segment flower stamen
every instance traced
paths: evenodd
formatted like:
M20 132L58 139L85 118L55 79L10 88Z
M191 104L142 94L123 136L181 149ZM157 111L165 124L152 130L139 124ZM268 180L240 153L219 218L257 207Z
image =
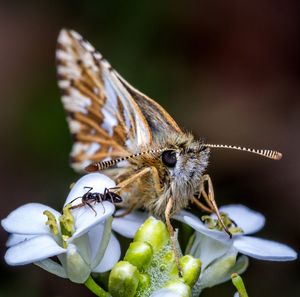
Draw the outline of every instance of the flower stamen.
M58 230L58 226L55 216L50 211L46 210L42 213L47 216L48 219L46 223L44 224L48 225L50 230L52 234L57 235L59 231Z

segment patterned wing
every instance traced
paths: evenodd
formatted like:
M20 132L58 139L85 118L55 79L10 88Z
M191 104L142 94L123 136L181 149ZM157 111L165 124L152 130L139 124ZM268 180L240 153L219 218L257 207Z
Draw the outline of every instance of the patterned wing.
M116 73L111 67L109 63L98 53L90 43L84 40L76 31L62 30L58 38L58 44L56 53L58 78L58 82L59 86L62 91L62 101L65 109L68 115L67 119L74 142L71 154L71 165L76 171L81 171L92 162L101 161L123 156L135 152L136 148L140 146L144 146L152 141L152 135L150 127L138 105L132 97L132 95L119 79Z
M168 137L169 134L173 132L182 133L182 131L179 127L175 121L158 103L151 99L149 97L142 93L131 85L115 71L116 74L127 90L134 99L140 108L151 130L154 142L157 138L159 139L164 137Z

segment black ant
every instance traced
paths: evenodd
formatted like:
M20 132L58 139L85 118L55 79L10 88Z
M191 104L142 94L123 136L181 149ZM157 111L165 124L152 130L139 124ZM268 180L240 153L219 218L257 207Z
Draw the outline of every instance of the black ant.
M88 190L83 196L73 199L69 204L73 203L77 199L81 198L82 202L79 204L70 207L70 209L73 209L85 206L86 205L92 209L95 213L96 217L97 213L94 209L91 204L92 203L96 204L97 203L101 203L105 201L109 201L114 204L123 202L123 201L122 197L115 193L109 190L118 189L118 187L112 188L105 188L103 194L98 192L92 192L93 188L94 187L87 187L87 186L83 188ZM103 206L104 212L105 210Z

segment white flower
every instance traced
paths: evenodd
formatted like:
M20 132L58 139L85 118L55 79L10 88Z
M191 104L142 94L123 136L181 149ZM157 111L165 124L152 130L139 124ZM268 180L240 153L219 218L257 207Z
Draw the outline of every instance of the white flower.
M233 220L244 232L243 234L234 234L231 238L223 231L209 229L198 217L186 211L182 211L177 215L174 218L189 225L196 231L194 239L192 243L185 252L201 260L202 265L200 277L193 289L193 296L199 296L199 294L205 287L211 287L228 280L233 272L240 273L244 272L248 265L248 259L245 255L259 259L274 261L287 261L297 259L297 253L292 249L286 245L272 241L250 236L247 235L257 232L264 226L265 222L264 216L257 212L253 211L246 207L241 205L229 205L220 208L220 211L228 214L229 218ZM148 213L136 211L122 218L114 219L113 224L113 229L126 237L133 237L138 228L147 219ZM213 219L216 219L215 215L211 215ZM238 257L238 253L244 254Z
M275 261L286 261L295 260L297 257L297 253L292 249L286 245L277 242L254 237L247 236L247 234L252 234L262 229L265 223L265 219L263 215L248 208L242 205L228 205L220 208L220 211L225 213L244 231L243 234L233 234L232 239L223 231L209 229L199 218L185 211L180 214L182 220L198 232L214 240L227 247L227 249L232 248L236 250L240 253L257 259ZM213 215L214 219L215 215Z
M47 206L36 203L29 203L18 208L9 214L6 218L1 221L2 227L11 234L7 244L8 249L5 255L5 261L10 265L21 265L34 263L48 271L61 277L68 278L74 282L81 283L85 282L91 272L102 272L110 270L118 260L120 256L120 244L111 232L111 221L115 208L112 203L106 201L92 205L93 209L87 206L83 206L79 208L70 210L75 221L70 224L73 230L67 237L65 229L71 216L62 222L62 214ZM94 173L82 177L73 187L65 202L68 203L76 198L81 198L87 191L86 187L92 187L94 192L103 193L105 188L115 187L115 183L110 179L104 175L98 173ZM52 226L57 227L57 233L53 232L46 223L50 216L52 219ZM57 255L60 264L49 258ZM73 203L81 203L81 199L76 199ZM48 211L48 217L44 215L44 211Z
M205 287L210 287L228 280L233 272L241 273L247 268L248 262L247 257L243 256L237 258L238 253L262 260L279 261L289 261L297 258L297 253L292 249L286 245L276 242L246 235L259 231L264 226L265 220L264 216L257 212L253 211L246 207L241 205L229 205L220 208L220 211L225 213L245 232L243 233L233 234L232 239L223 231L209 229L199 218L186 211L182 211L176 218L181 221L189 225L196 231L194 240L188 250L191 255L198 258L202 261L202 271L199 280L193 289L198 293ZM215 215L211 215L213 219L216 219Z
M138 211L134 211L130 213L123 217L115 217L112 223L112 229L123 236L129 238L134 238L136 232L149 216L150 215L146 212ZM116 215L118 215L122 214L125 210L123 209L116 211Z

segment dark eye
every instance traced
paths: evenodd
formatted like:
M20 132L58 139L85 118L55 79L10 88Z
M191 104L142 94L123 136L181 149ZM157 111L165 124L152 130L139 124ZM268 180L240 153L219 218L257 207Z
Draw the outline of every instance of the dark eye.
M177 161L176 156L176 152L172 150L167 150L162 153L162 160L165 165L169 167L175 167Z

